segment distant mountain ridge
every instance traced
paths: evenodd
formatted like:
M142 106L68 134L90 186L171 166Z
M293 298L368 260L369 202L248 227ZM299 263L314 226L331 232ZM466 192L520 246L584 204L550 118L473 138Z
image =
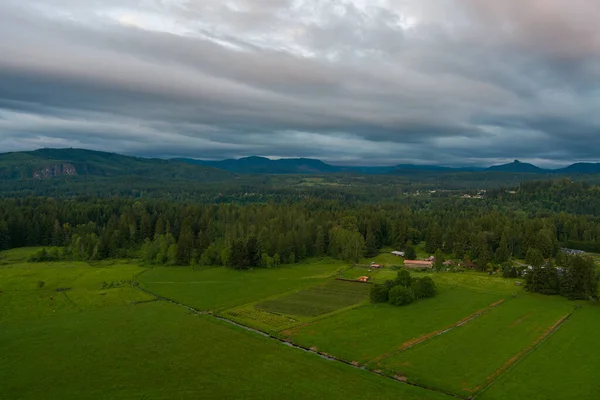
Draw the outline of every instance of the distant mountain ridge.
M201 181L211 181L228 179L232 177L231 173L219 169L167 160L133 157L112 153L95 151L83 149L50 149L46 148L33 151L5 153L0 154L0 179L46 179L63 176L101 176L106 177L133 176L178 179L193 179Z
M553 170L540 168L534 165L516 160L511 163L484 168L468 167L450 167L435 165L400 164L393 166L339 166L329 164L317 159L305 158L270 159L265 157L254 156L237 159L214 161L185 158L165 159L135 157L83 149L55 149L45 148L33 151L5 153L0 153L0 179L47 179L60 176L142 176L162 178L215 181L231 179L237 174L323 174L340 173L390 175L401 175L410 176L420 174L424 176L439 174L482 173L570 175L591 174L600 174L600 163L576 163L567 167Z

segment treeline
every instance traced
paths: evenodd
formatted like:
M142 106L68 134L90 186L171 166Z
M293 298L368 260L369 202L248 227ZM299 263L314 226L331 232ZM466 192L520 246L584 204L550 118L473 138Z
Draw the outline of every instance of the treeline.
M565 243L577 242L590 247L600 242L600 221L598 217L561 213L527 212L520 208L502 207L490 201L467 201L460 199L416 199L401 203L367 204L310 198L261 204L201 204L160 199L103 198L89 196L70 199L37 198L0 199L0 249L28 246L64 246L64 258L83 260L97 260L109 258L141 257L148 263L175 265L203 264L208 265L227 265L235 268L264 267L297 262L308 257L327 255L354 262L364 255L371 256L384 246L400 250L407 249L424 241L426 250L430 255L439 250L451 258L463 260L465 265L484 270L491 264L500 264L512 258L524 258L530 249L539 251L544 258L554 257Z
M550 295L561 295L572 300L589 300L598 298L598 277L594 261L591 257L567 255L560 253L555 261L546 261L539 257L534 257L532 269L526 272L526 289L530 291Z

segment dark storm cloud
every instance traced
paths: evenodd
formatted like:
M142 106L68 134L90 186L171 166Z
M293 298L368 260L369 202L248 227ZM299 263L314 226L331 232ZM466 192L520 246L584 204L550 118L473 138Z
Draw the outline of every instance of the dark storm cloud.
M455 0L453 5L440 6L436 1L293 1L146 1L143 8L131 2L84 2L60 0L20 2L9 0L0 4L0 115L0 147L6 151L48 146L74 146L152 156L181 156L217 158L257 155L280 157L317 157L340 163L378 164L410 161L449 164L485 164L515 158L549 164L598 158L591 149L600 145L599 91L600 65L599 31L594 22L600 11L593 1L564 2L535 0L493 3L474 0Z

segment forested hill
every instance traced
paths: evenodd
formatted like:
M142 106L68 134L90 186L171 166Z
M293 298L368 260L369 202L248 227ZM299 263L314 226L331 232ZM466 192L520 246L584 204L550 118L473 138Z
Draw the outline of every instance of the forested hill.
M231 179L232 175L225 171L214 168L168 160L132 157L111 153L79 149L40 149L29 152L20 152L0 154L0 179L36 179L40 180L57 177L82 176L97 176L106 177L133 176L166 179L181 179L203 181L216 181Z

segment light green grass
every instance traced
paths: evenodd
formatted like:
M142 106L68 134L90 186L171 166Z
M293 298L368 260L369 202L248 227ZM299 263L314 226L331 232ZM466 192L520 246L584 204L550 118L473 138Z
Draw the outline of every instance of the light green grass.
M484 400L502 400L506 399L525 400L566 399L592 400L600 398L600 385L598 381L598 371L600 371L600 358L597 351L598 345L598 332L600 332L600 308L587 306L580 309L541 346L516 366L503 376L478 398Z
M433 272L419 273L415 272L413 275L419 277L428 275L432 277L437 284L444 285L467 288L473 290L499 294L504 295L510 295L524 292L524 279L507 279L497 275L490 276L486 273L474 272L465 272L461 273L445 272L437 273ZM521 282L523 286L517 286L516 282Z
M424 299L404 307L400 307L384 304L362 306L324 319L282 332L283 336L291 337L292 341L307 347L316 347L321 351L329 353L350 362L355 361L361 364L393 351L409 340L447 327L500 299L498 295L476 292L465 289L440 287L438 295L434 298Z
M256 304L256 308L261 309L265 311L294 316L303 316L314 317L333 312L337 310L357 304L367 299L371 285L363 283L334 280L321 285L315 286L286 296Z
M153 298L149 295L131 287L130 283L136 275L145 270L137 265L114 263L102 263L94 267L82 262L27 263L8 264L0 267L0 322L12 320L35 318L68 312L77 312L93 308L129 304L136 301L146 301ZM107 289L102 289L102 282L110 283L114 281L123 282L122 287ZM57 292L57 288L71 288L67 291Z
M467 396L484 387L494 374L506 367L521 353L547 332L550 327L573 310L574 304L562 298L528 294L523 294L473 321L449 332L388 358L381 363L385 371L393 375L407 376L409 382L437 387L460 395Z
M213 268L198 270L194 270L190 268L174 268L160 267L147 271L138 278L145 288L164 297L175 300L202 310L220 310L260 300L277 294L318 284L331 278L344 265L339 262L332 260L325 259L308 263L271 269L256 268L250 271L238 271L227 268Z
M407 400L448 398L442 395L396 382L283 345L273 340L215 320L211 317L194 315L179 307L163 302L99 310L75 315L64 315L32 321L24 321L4 326L0 330L0 399L147 399L355 399L400 399Z

